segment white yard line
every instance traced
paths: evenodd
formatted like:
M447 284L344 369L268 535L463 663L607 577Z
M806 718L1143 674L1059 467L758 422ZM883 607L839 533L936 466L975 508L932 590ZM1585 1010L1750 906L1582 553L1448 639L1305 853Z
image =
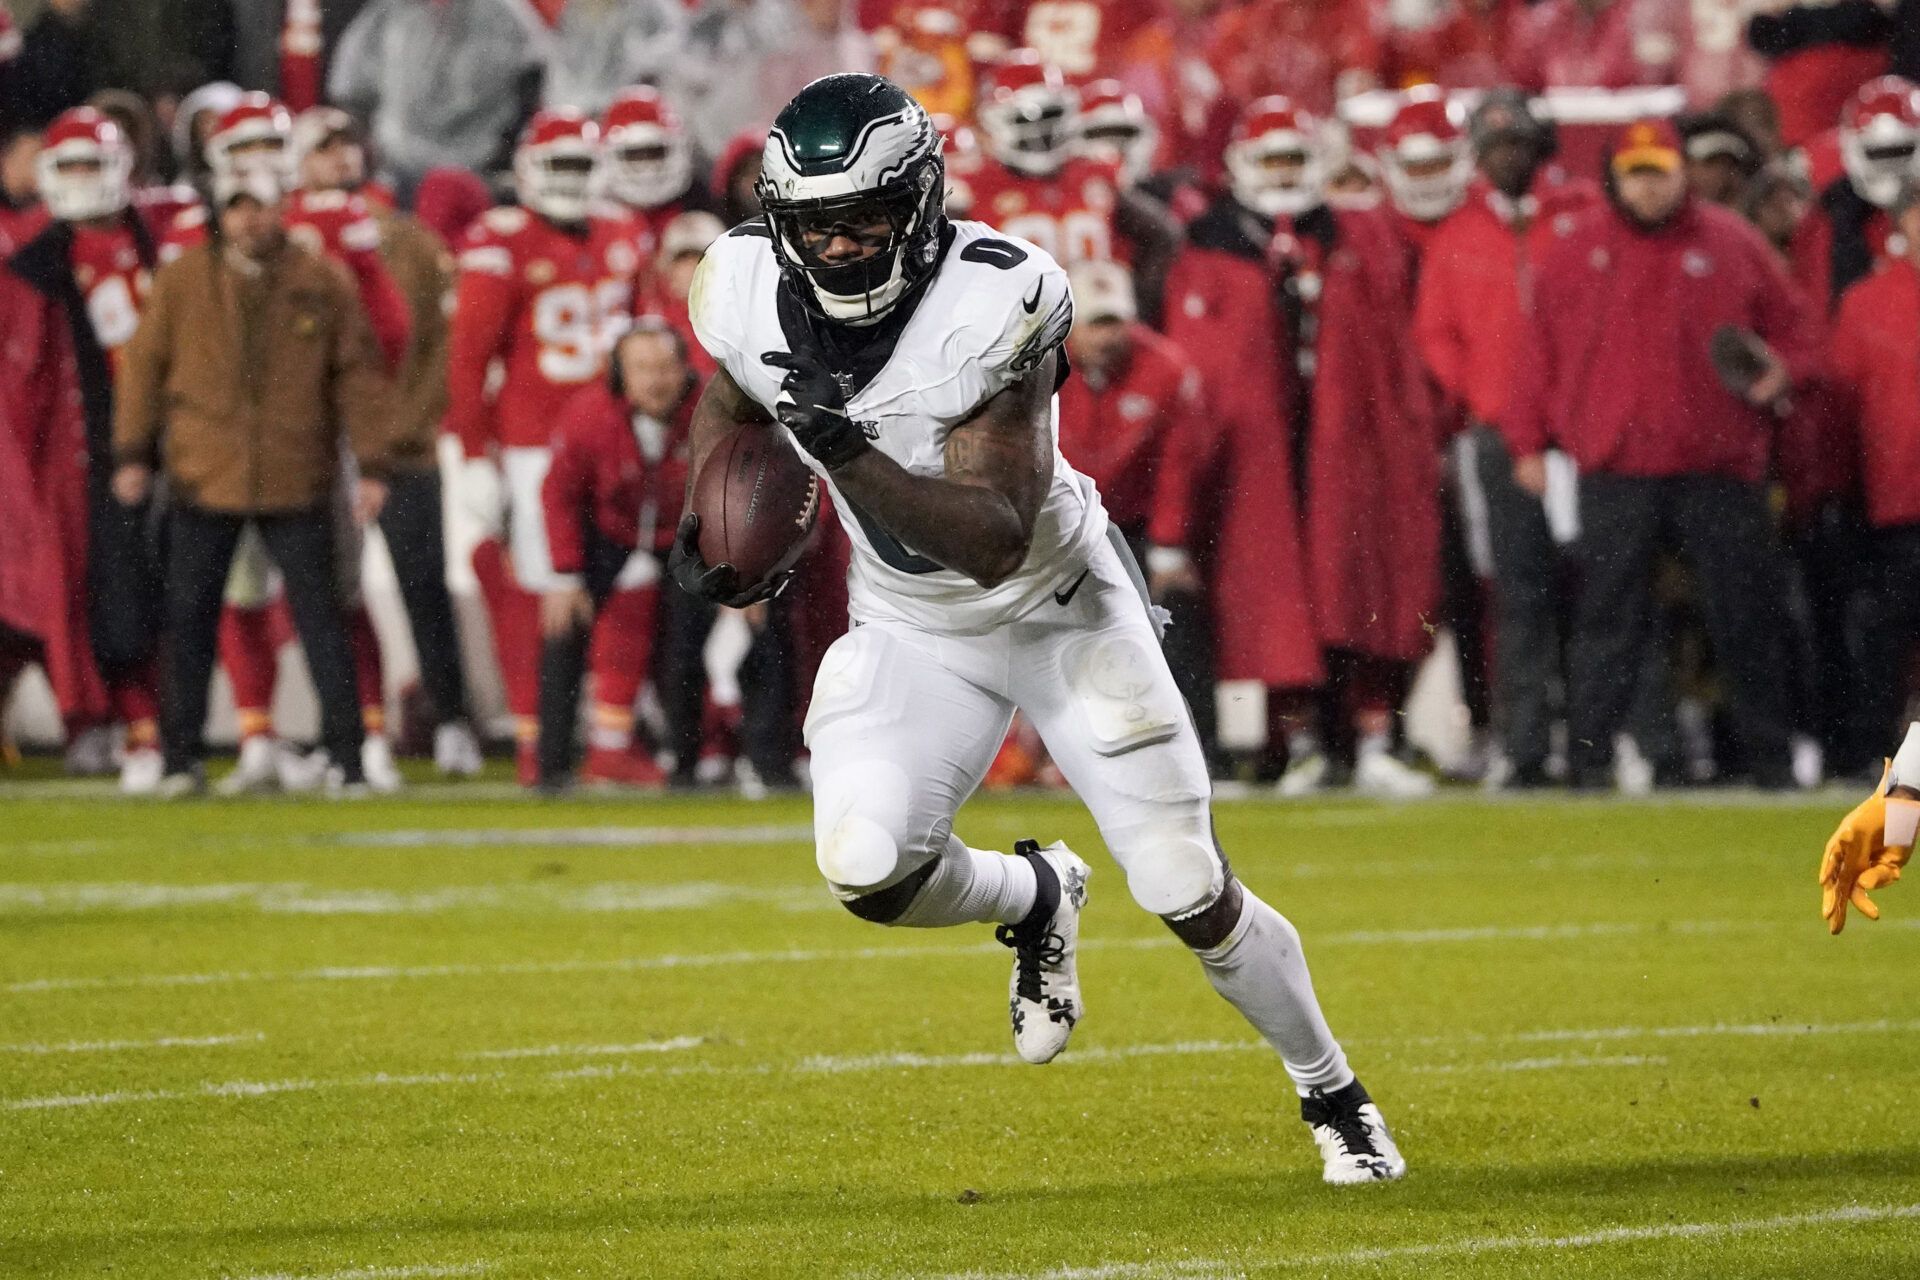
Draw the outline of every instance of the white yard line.
M964 944L674 954L589 960L473 964L333 966L291 971L223 971L176 974L138 974L108 977L53 977L15 980L0 986L0 994L19 995L74 991L203 986L280 981L350 981L639 972L766 964L827 963L1005 954L997 943ZM1682 924L1614 922L1544 926L1502 926L1388 931L1370 930L1308 935L1307 946L1439 945L1461 943L1562 941L1642 935L1693 934L1774 927L1763 922L1695 921ZM1163 950L1178 946L1174 938L1158 936L1128 939L1083 939L1082 950Z
M121 1039L113 1040L0 1044L0 1054L47 1055L163 1049L219 1047L245 1043L256 1043L265 1040L264 1033L253 1033L190 1037L176 1036L142 1040Z
M629 1063L593 1064L530 1075L511 1075L503 1071L405 1074L379 1073L345 1078L207 1082L185 1089L51 1095L0 1100L0 1111L39 1111L145 1103L264 1097L343 1089L516 1084L532 1082L563 1082L648 1076L827 1075L874 1072L1015 1066L1021 1061L1012 1053L982 1052L952 1055L888 1054L840 1057L818 1055L782 1063L691 1063L668 1067L637 1067ZM1056 1061L1058 1066L1096 1065L1138 1058L1266 1051L1262 1042L1195 1041L1090 1048L1069 1053ZM1469 1070L1496 1072L1652 1065L1665 1059L1631 1057L1591 1058L1567 1057L1435 1066L1434 1071ZM662 1042L648 1052L697 1047L706 1041L699 1037L684 1037L678 1042Z
M604 847L706 845L745 845L810 843L815 836L810 824L733 826L596 826L561 828L409 829L339 833L313 837L316 841L347 846L407 848L527 846L577 847Z
M591 913L655 912L704 909L745 903L789 911L832 911L834 903L823 887L811 885L755 887L707 881L657 883L614 881L577 885L546 884L449 886L413 891L326 888L299 882L172 884L124 882L88 883L0 883L0 917L54 914L120 913L201 908L233 908L277 915L409 915L478 910L520 910Z
M280 1272L255 1274L238 1278L238 1280L427 1280L433 1278L478 1276L491 1270L493 1264L484 1262L453 1264L428 1264L405 1266L373 1266L321 1273L299 1272Z
M1760 1218L1618 1227L1567 1235L1505 1235L1418 1244L1355 1249L1318 1254L1280 1254L1157 1262L1114 1262L1022 1272L969 1271L945 1274L936 1280L1225 1280L1254 1272L1329 1269L1417 1258L1475 1257L1483 1254L1590 1248L1671 1240L1699 1240L1827 1225L1870 1223L1920 1218L1920 1204L1881 1206L1844 1206L1827 1210Z
M695 1048L705 1043L705 1037L683 1036L666 1040L625 1044L571 1045L556 1045L476 1051L461 1055L468 1058L490 1060L560 1057L630 1056L672 1052Z

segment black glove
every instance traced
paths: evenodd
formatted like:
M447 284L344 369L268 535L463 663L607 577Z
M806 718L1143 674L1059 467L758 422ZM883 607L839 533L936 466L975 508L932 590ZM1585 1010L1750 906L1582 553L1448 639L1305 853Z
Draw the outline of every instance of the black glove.
M787 371L782 383L782 394L774 409L777 420L791 431L800 445L830 472L864 454L871 447L862 430L849 418L843 392L829 371L818 362L790 352L767 352L762 355L763 364Z
M726 607L741 608L778 596L786 587L792 576L792 570L784 571L765 582L742 587L736 570L729 564L707 566L702 560L698 545L699 515L688 512L681 520L667 562L668 573L675 583L690 594Z

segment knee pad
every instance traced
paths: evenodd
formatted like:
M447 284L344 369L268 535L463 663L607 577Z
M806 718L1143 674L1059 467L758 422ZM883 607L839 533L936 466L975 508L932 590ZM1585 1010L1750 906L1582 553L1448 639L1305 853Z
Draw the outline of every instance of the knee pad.
M1190 805L1172 806L1166 817L1143 823L1122 833L1107 833L1109 848L1125 870L1131 895L1142 908L1157 916L1177 918L1202 911L1218 899L1227 881L1226 865L1215 844L1206 817L1206 801L1197 799Z
M816 861L822 875L843 902L886 890L932 859L925 838L918 838L909 830L910 810L907 775L891 761L868 759L816 777Z

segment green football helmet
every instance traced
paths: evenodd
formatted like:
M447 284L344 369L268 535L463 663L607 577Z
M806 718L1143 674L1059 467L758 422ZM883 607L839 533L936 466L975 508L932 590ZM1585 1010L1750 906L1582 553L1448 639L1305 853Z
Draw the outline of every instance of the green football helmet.
M766 141L757 191L782 269L806 304L828 319L851 325L879 319L934 271L946 222L942 139L923 108L893 82L871 74L835 74L807 84L777 116ZM831 263L816 253L836 236L849 236L876 251L853 262Z

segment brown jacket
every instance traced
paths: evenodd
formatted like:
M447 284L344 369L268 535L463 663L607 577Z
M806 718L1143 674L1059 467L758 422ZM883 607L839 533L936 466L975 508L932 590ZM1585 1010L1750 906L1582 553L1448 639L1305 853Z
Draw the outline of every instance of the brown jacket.
M308 510L327 500L340 475L339 443L344 434L364 475L385 474L391 393L379 351L355 288L341 267L288 243L250 275L223 259L221 247L210 241L158 270L136 334L121 351L116 387L114 453L120 463L162 464L177 497L204 510L240 515Z
M381 257L408 304L412 328L410 344L395 380L392 421L389 434L389 464L396 469L419 470L435 468L437 439L447 403L446 369L449 322L447 310L454 277L451 254L437 236L412 216L392 210L380 213Z

